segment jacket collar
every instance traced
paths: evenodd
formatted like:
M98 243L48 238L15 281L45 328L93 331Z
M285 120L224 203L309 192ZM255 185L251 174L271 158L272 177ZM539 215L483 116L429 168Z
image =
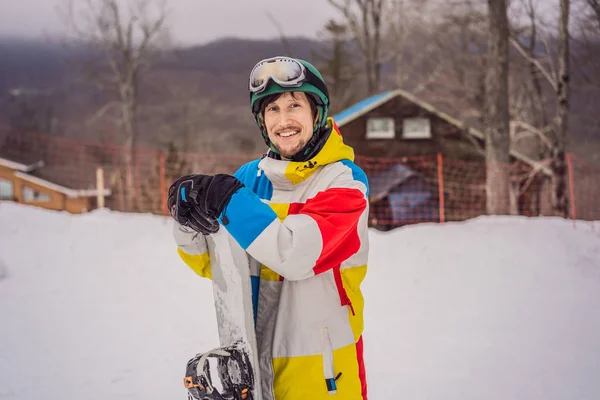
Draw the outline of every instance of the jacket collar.
M342 136L334 120L330 117L327 121L328 126L332 131L320 152L308 161L299 162L280 160L266 156L259 163L258 168L264 172L275 188L282 190L293 190L294 186L306 180L321 167L342 160L347 160L354 161L354 150L343 142Z

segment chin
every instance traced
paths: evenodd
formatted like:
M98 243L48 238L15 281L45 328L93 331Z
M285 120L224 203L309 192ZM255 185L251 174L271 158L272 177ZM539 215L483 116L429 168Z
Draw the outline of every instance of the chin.
M288 159L294 156L296 154L294 153L290 154L286 152L281 152L280 150L280 155L285 158L289 158Z
M292 148L292 149L287 148L285 149L280 149L282 148L276 146L281 156L284 157L289 158L295 155L296 154L301 150L302 146Z

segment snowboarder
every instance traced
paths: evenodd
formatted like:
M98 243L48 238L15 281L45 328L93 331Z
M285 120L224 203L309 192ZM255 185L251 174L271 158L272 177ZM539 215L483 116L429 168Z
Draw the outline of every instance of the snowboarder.
M188 175L177 180L170 186L168 206L176 222L174 232L180 258L200 276L211 278L211 264L205 236L224 228L245 250L252 266L254 313L263 399L269 400L330 399L332 394L343 400L367 400L366 374L363 359L363 298L360 287L367 270L368 248L368 182L365 174L354 162L354 150L344 143L336 123L328 114L330 100L324 78L313 65L303 60L284 57L275 57L258 62L251 71L249 80L250 106L268 149L263 157L243 165L234 175Z

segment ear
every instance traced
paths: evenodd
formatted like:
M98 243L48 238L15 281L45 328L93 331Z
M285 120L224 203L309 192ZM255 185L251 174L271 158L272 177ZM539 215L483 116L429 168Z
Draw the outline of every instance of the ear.
M258 120L260 125L265 131L266 133L266 127L264 121L264 119L261 113L259 113L257 114L257 118Z
M317 124L319 120L320 115L320 111L318 107L317 109L313 123L314 126L312 127L315 129L317 128Z

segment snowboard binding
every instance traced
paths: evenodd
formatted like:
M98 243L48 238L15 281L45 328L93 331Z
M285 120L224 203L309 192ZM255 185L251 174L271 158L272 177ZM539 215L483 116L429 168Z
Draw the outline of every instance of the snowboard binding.
M253 400L254 383L252 367L249 356L243 348L241 341L230 346L218 348L207 352L198 354L187 363L186 374L183 384L188 391L188 400ZM213 376L210 359L216 361L217 377ZM220 392L214 385L222 387Z

